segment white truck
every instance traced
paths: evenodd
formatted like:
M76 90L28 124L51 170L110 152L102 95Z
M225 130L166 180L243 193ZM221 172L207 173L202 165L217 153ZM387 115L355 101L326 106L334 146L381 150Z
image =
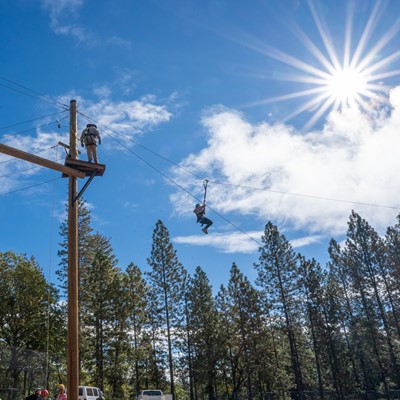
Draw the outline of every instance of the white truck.
M158 389L146 389L148 390L143 390L139 396L138 400L172 400L172 395L168 394L164 395L162 391Z

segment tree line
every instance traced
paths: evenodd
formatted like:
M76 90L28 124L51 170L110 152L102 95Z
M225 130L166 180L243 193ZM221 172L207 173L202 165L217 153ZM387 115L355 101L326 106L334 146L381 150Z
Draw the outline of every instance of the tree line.
M79 203L79 288L81 384L100 387L109 399L133 399L143 389L156 388L172 394L175 400L214 400L359 399L398 398L400 393L400 267L400 217L381 237L368 222L353 211L349 217L346 240L341 244L332 239L329 245L329 262L325 266L296 252L283 234L269 221L265 226L257 261L253 264L258 276L253 284L234 262L231 266L229 282L214 291L205 272L199 264L191 276L180 262L167 228L161 220L157 221L153 232L151 252L147 260L148 273L133 263L121 269L108 238L92 229L90 212L83 201ZM65 299L67 279L67 222L61 224L60 265L58 272L59 288L48 282L35 259L9 252L0 253L0 389L9 388L9 398L20 398L35 385L53 387L66 380L66 308Z

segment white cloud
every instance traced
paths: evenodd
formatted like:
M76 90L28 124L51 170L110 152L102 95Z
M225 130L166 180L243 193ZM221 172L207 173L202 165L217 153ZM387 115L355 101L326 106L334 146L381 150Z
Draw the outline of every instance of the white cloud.
M322 235L312 235L310 236L306 236L291 240L290 242L293 248L299 248L307 246L313 244L318 243L322 240L326 238L326 236Z
M127 101L123 101L115 103L107 98L94 103L81 99L79 109L84 110L84 114L103 125L108 127L114 131L120 133L126 137L131 138L139 133L153 128L162 123L167 122L172 118L172 114L168 111L165 105L155 104L155 99L150 99L154 101L148 101L149 99L143 99Z
M198 176L207 177L210 181L208 188L208 204L217 212L228 218L235 216L254 216L264 223L269 220L283 228L298 229L306 232L332 235L345 232L347 220L352 209L364 217L378 230L393 224L400 209L371 206L376 205L399 207L400 181L398 177L400 162L396 149L400 147L400 133L398 129L400 110L400 92L398 87L391 92L392 110L381 111L377 108L362 112L357 109L331 113L322 129L303 133L288 125L266 123L252 124L238 111L219 107L209 110L200 121L207 132L207 146L195 154L190 154L180 165ZM203 195L201 184L181 169L174 168L174 179L199 198ZM180 214L187 213L188 201L194 202L188 195L177 192L170 198Z
M79 20L79 12L83 7L85 0L42 0L42 7L49 13L50 21L50 26L54 33L58 35L69 36L73 37L79 42L88 45L100 45L102 44L127 48L131 48L131 41L115 35L103 40L99 38L95 30L87 28L88 24Z
M201 235L183 236L179 236L172 238L173 242L180 244L187 244L193 246L205 246L212 247L224 253L256 253L262 244L261 238L264 233L263 231L242 232L224 233L219 233L214 231L207 235ZM312 235L291 240L290 242L294 249L304 247L321 241L325 237L321 235Z
M133 100L115 103L107 97L95 103L82 97L69 94L58 99L64 104L69 104L71 97L76 99L79 111L84 110L86 116L104 125L100 127L101 133L113 135L117 131L120 135L117 140L131 139L136 135L152 129L162 123L170 120L172 116L165 105L156 104L157 100L154 96L150 96L145 99ZM57 146L58 141L69 143L68 132L61 136L56 130L42 131L43 128L38 127L34 135L11 134L3 135L0 141L5 145L64 164L65 151ZM4 193L26 185L25 179L43 172L46 168L37 166L17 158L13 158L0 153L0 184L2 188L1 192ZM80 121L79 132L89 121L78 115ZM108 148L107 141L103 141L102 152ZM109 92L105 89L99 93L108 96ZM126 142L127 146L133 146L133 142ZM104 128L109 127L112 131L108 131Z
M228 234L223 234L212 232L212 234L200 236L199 235L174 237L173 242L180 244L188 244L194 246L210 246L215 248L224 253L253 253L257 251L261 244L261 239L262 232L249 232L247 236L240 232L236 232ZM250 237L254 238L253 241Z
M130 41L114 35L106 41L107 44L120 46L121 47L128 48L128 50L131 46L131 41Z
M72 16L76 15L80 8L83 6L84 0L42 0L42 4L45 10L49 12L50 21L50 25L55 34L74 37L81 42L86 42L93 39L93 35L87 31L84 27L78 25L71 22L67 23L64 21L71 21Z

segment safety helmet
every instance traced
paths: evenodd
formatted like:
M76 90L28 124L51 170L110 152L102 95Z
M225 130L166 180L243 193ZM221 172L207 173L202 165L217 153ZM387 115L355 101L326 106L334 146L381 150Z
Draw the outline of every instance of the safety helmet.
M41 392L41 388L36 388L35 390L35 394L38 392L42 393Z
M65 386L63 384L59 384L57 387L58 390L65 390Z
M41 392L42 397L48 397L49 394L47 390L45 389L44 388Z
M88 129L90 127L92 127L96 128L98 127L94 124L91 123L87 124Z
M200 206L200 204L198 202L195 206L196 208Z

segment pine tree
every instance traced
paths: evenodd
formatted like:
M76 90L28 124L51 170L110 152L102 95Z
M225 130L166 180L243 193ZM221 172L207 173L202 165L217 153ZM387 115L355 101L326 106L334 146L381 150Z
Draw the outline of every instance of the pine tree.
M91 226L91 215L86 205L85 201L82 198L78 200L78 263L80 271L91 265L94 257L95 251L92 247L91 242L92 232L93 230ZM58 255L60 259L59 268L56 272L60 281L60 287L66 296L68 281L68 218L61 224L60 230L60 234L62 241L59 245ZM66 205L66 211L68 211L68 205Z
M258 274L257 284L265 290L265 297L274 307L273 311L284 321L284 326L288 339L290 349L291 363L296 389L300 397L303 398L304 394L303 372L301 367L296 332L300 335L301 329L301 324L299 320L299 305L301 294L299 291L300 287L300 283L298 277L298 255L295 254L290 244L284 236L279 233L277 227L269 222L265 227L264 235L262 237L263 247L259 248L260 253L259 264L254 264Z
M329 319L332 324L338 323L344 335L347 350L346 354L349 356L351 363L352 379L355 383L355 388L360 389L364 388L369 380L367 371L366 358L363 347L358 325L359 321L353 308L351 280L350 279L345 259L342 255L342 251L338 243L332 239L328 250L331 260L328 264L330 275L330 303L331 307L329 315ZM364 385L362 383L363 379Z
M397 385L400 386L400 373L394 350L393 341L385 310L386 307L383 300L382 293L386 288L381 284L382 278L382 268L379 264L383 257L383 247L378 235L368 223L353 211L350 217L344 256L350 269L350 272L354 288L360 297L360 305L362 308L365 319L365 323L369 334L369 339L377 363L381 378L381 382L384 386L386 394L388 391L388 380L385 356L381 349L381 344L383 337L379 334L380 324L382 324L385 334L389 359Z
M160 321L160 326L165 325L167 333L168 357L169 363L171 394L175 400L173 349L172 327L179 325L180 314L182 307L181 301L183 297L183 290L182 282L184 275L184 269L179 261L170 239L168 231L160 219L158 220L153 233L153 239L151 255L148 259L148 263L152 270L148 274L150 285L153 288L156 300L160 306L160 312L162 307L162 321Z
M85 275L81 282L81 297L80 301L81 319L81 346L82 365L84 370L88 375L89 379L95 379L96 385L103 389L104 386L104 375L105 351L110 333L110 328L112 321L112 313L115 307L114 301L117 297L115 296L113 284L117 278L118 271L112 265L110 260L101 247L98 248L90 268L87 268Z
M391 310L393 324L397 333L397 340L400 340L400 294L398 289L400 286L400 267L399 269L400 261L400 215L398 215L396 224L392 227L388 227L385 237L385 247L386 251L385 264L388 275L387 280L387 289Z
M195 398L206 398L209 400L217 400L217 368L220 352L220 344L219 340L220 324L219 317L212 294L212 288L204 271L198 266L193 277L189 299L189 304L191 319L191 327L193 331L192 338L193 360L193 374Z
M131 354L131 358L134 368L134 376L133 378L136 394L139 395L141 388L145 386L143 369L145 365L145 360L149 358L149 347L145 340L145 330L148 325L148 304L147 297L148 291L147 284L138 266L132 263L128 266L124 275L123 286L125 291L126 305L128 312L129 335L132 345Z
M222 329L221 333L226 345L229 350L227 355L231 369L226 375L232 378L232 396L234 397L242 391L241 386L246 383L247 389L246 397L250 400L254 397L254 382L261 384L258 380L257 371L260 367L259 347L261 343L259 342L260 326L258 323L261 313L260 301L258 292L253 288L249 281L240 271L235 262L231 269L231 274L227 290L222 286L217 297L217 302L218 310L221 316Z

